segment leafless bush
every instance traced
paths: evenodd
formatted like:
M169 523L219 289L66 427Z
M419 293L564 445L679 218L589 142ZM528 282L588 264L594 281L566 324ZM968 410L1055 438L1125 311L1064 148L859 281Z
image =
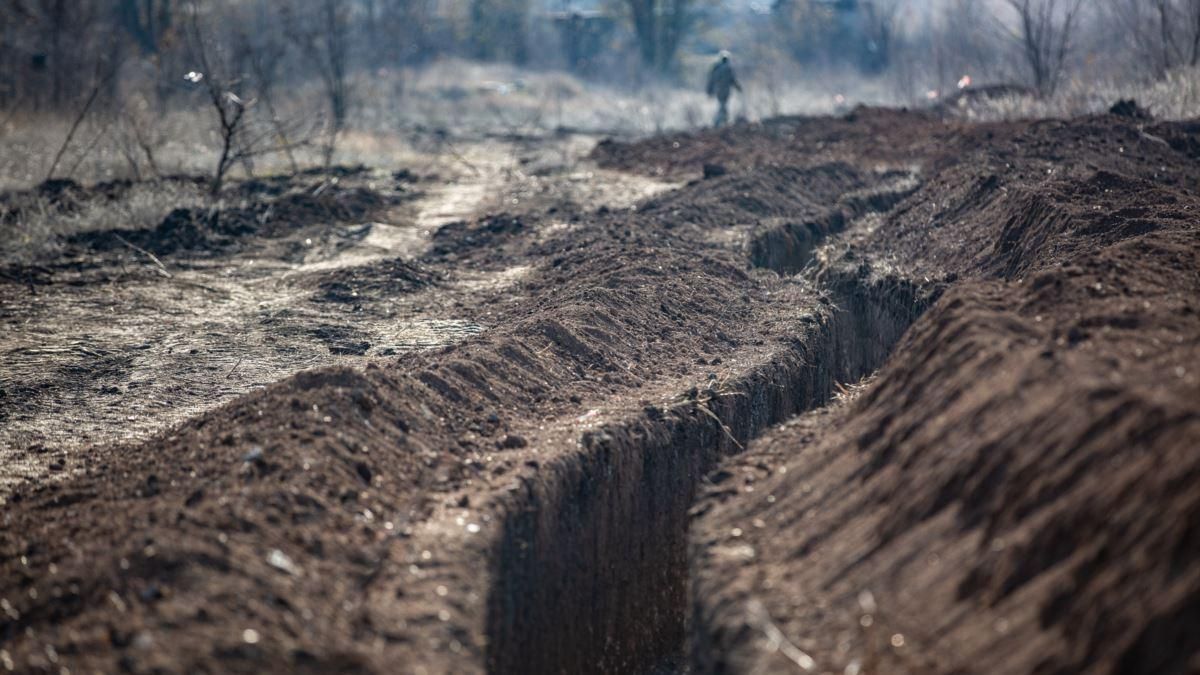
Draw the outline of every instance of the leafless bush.
M330 115L323 156L325 166L329 166L336 148L338 137L345 127L351 102L348 69L350 51L349 0L317 0L316 5L305 12L295 12L288 15L288 36L313 66L321 82L329 107Z
M261 122L256 125L251 113L258 101L249 91L246 77L236 70L232 64L231 51L218 44L214 44L200 16L200 11L193 2L188 29L188 43L192 54L199 66L199 70L188 73L187 79L201 87L208 106L213 111L219 139L219 152L211 183L211 193L215 195L219 193L231 168L240 163L251 173L253 158L266 154L290 152L294 148L307 143L307 139L296 140L281 132L281 121L272 118L263 130Z
M1108 35L1136 58L1136 62L1156 79L1163 79L1175 68L1200 66L1200 0L1107 0L1105 7L1109 21Z
M188 80L202 86L217 122L221 145L218 161L212 177L211 192L215 195L219 193L228 172L238 159L237 155L243 139L247 112L254 101L245 99L239 92L242 83L240 79L230 74L226 64L219 64L220 53L213 53L213 46L206 30L201 24L198 7L192 2L188 36L189 47L199 66L199 70L187 73Z

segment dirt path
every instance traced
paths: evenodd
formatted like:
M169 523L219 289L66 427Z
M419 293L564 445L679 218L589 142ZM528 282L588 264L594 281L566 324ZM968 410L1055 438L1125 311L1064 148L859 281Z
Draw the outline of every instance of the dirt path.
M71 452L88 445L142 439L233 398L300 371L327 365L363 366L368 359L454 343L485 330L490 321L476 308L502 299L529 269L477 270L421 264L436 228L502 206L515 213L528 213L534 199L621 208L669 184L587 167L581 156L591 144L585 139L565 139L471 143L455 151L457 159L431 158L440 173L412 188L406 181L392 188L391 176L369 173L341 178L333 188L317 182L314 190L363 188L396 198L396 205L371 213L366 221L330 222L332 218L287 231L283 236L243 241L223 256L168 257L162 270L145 254L123 246L116 255L97 258L84 251L72 266L60 262L52 281L30 291L9 283L0 297L5 336L0 342L4 366L0 376L0 496L28 478L61 480ZM522 160L539 168L538 177L514 169ZM579 176L581 167L590 173L583 190ZM408 260L413 264L385 265L387 260Z

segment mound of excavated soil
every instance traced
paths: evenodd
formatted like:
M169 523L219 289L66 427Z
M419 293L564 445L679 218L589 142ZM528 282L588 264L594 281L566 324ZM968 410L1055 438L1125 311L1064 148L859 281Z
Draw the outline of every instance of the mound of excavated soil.
M705 165L718 166L723 170L769 166L806 166L848 159L864 167L871 167L873 162L884 162L896 168L924 160L944 149L939 143L957 132L956 126L926 113L867 108L858 108L847 116L838 118L779 117L753 124L740 124L701 134L671 134L631 143L607 140L597 145L591 156L600 166L657 175L702 175Z
M76 479L19 487L8 499L0 545L3 650L25 668L246 671L280 669L392 671L395 663L424 663L434 670L461 672L531 658L526 630L553 624L562 605L551 598L517 610L525 619L489 628L489 613L512 597L536 597L517 583L522 568L490 548L515 541L510 519L565 496L552 480L540 498L513 487L538 484L584 445L581 435L622 410L706 444L690 471L653 479L673 485L661 530L626 528L613 516L606 520L613 545L628 551L625 564L658 571L639 586L641 601L601 612L603 620L632 619L639 629L610 638L577 621L542 662L632 666L651 662L679 646L684 585L678 564L692 483L717 455L724 382L793 348L796 317L819 305L810 290L769 275L749 275L742 253L675 235L653 217L613 212L577 228L500 216L443 227L422 263L393 260L308 276L319 292L399 293L434 281L437 266L503 250L511 263L536 267L522 283L522 299L493 307L491 331L459 347L411 355L357 372L345 368L302 374L201 416L141 446L95 448L67 459ZM830 365L810 396L777 402L777 415L794 413L799 400L822 399L834 374ZM338 349L354 350L358 340L331 327L315 326ZM547 559L545 568L568 583L576 570ZM521 631L505 643L484 637L519 626ZM641 436L629 436L627 452L641 451ZM708 393L674 398L701 383ZM615 479L634 464L603 470ZM645 536L672 546L645 546ZM611 572L596 569L606 587Z
M802 663L821 671L939 673L1185 672L1196 666L1200 645L1193 627L1200 611L1200 550L1195 532L1200 519L1200 332L1200 208L1191 163L1129 126L1100 118L1077 122L982 126L964 131L965 141L985 136L993 141L927 177L923 188L856 242L853 255L883 258L917 276L949 276L958 281L915 325L873 383L845 409L775 429L731 462L699 509L693 535L694 666L701 672L782 672Z
M392 258L363 265L341 268L308 276L305 280L306 284L314 287L314 300L321 302L358 304L372 298L378 299L397 296L436 284L439 279L439 273L416 262L397 258Z

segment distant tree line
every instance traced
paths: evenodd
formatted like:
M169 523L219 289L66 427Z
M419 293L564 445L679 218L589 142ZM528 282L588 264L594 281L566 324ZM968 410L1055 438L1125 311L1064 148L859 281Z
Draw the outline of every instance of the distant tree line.
M965 82L963 75L975 75L974 80L1020 84L1041 97L1054 96L1064 82L1086 71L1089 77L1114 81L1161 80L1182 69L1200 68L1200 0L897 0L775 0L771 10L782 43L797 61L811 65L853 64L868 73L884 73L907 82L907 88L943 92Z
M99 74L136 63L141 70L152 70L159 96L169 95L196 54L186 38L195 18L202 24L204 40L231 54L240 76L257 69L260 75L293 79L320 78L330 90L336 89L340 68L386 64L405 65L436 54L449 27L437 25L435 0L7 0L0 4L0 107L20 106L35 110L58 109L86 98ZM116 78L108 86L118 87Z
M231 53L231 67L242 75L268 75L275 81L320 80L330 95L335 120L345 118L339 83L346 69L407 66L444 55L522 63L560 59L577 66L584 58L581 46L598 53L619 52L616 25L624 25L642 67L662 74L673 71L682 44L700 17L697 0L612 0L608 6L609 20L575 16L567 9L557 17L548 16L547 3L528 0L90 0L6 0L0 4L0 109L60 110L80 104L104 74L124 67L123 77L110 79L105 85L115 90L129 81L132 68L153 84L156 96L167 97L179 89L179 74L187 71L196 51L186 40L193 16L200 18L205 40ZM547 48L545 35L533 35L535 18L550 26L551 42L562 41L561 49Z
M602 59L624 81L634 69L653 78L676 77L686 54L726 46L720 34L730 12L717 0L604 0L598 12L577 12L571 3L542 0L5 0L0 3L0 112L24 111L57 115L70 121L69 145L86 115L110 114L134 172L155 171L153 125L146 123L178 101L210 110L222 141L216 184L232 166L250 166L256 156L268 152L284 153L294 165L294 149L315 145L328 163L354 109L354 74L397 70L446 55L540 66L565 66L593 76L606 70L588 66ZM1181 68L1200 68L1200 0L944 0L935 5L914 0L775 0L769 6L769 26L754 33L756 50L769 49L808 67L851 65L868 74L888 73L908 91L937 94L962 84L964 75L1023 83L1041 96L1051 96L1082 61L1101 61L1114 70L1160 79ZM281 100L297 90L320 93L320 105L307 105L308 119L286 119Z

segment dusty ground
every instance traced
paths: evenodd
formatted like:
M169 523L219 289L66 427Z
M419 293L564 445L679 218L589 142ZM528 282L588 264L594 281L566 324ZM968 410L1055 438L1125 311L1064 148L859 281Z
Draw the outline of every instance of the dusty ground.
M466 269L425 260L434 230L487 210L522 214L544 211L549 203L566 214L585 203L622 208L670 184L607 172L578 160L595 142L569 135L560 139L466 144L451 157L429 157L429 164L393 174L360 169L238 185L227 198L216 227L230 234L202 235L208 213L163 214L163 224L150 231L94 230L67 237L57 255L7 267L0 279L1 352L4 364L0 384L0 496L26 478L61 478L69 454L85 445L142 438L236 396L305 369L334 364L361 367L367 359L452 343L486 330L494 311L482 305L509 301L529 266ZM76 211L113 198L111 191L70 187L58 200Z
M0 668L148 672L423 672L776 672L1179 672L1194 664L1196 464L1198 407L1197 138L1192 126L1114 118L970 125L913 112L860 109L843 118L783 118L759 125L598 146L579 136L460 148L445 164L393 176L365 171L291 179L279 190L141 230L87 232L38 263L4 268L4 511L0 545Z

